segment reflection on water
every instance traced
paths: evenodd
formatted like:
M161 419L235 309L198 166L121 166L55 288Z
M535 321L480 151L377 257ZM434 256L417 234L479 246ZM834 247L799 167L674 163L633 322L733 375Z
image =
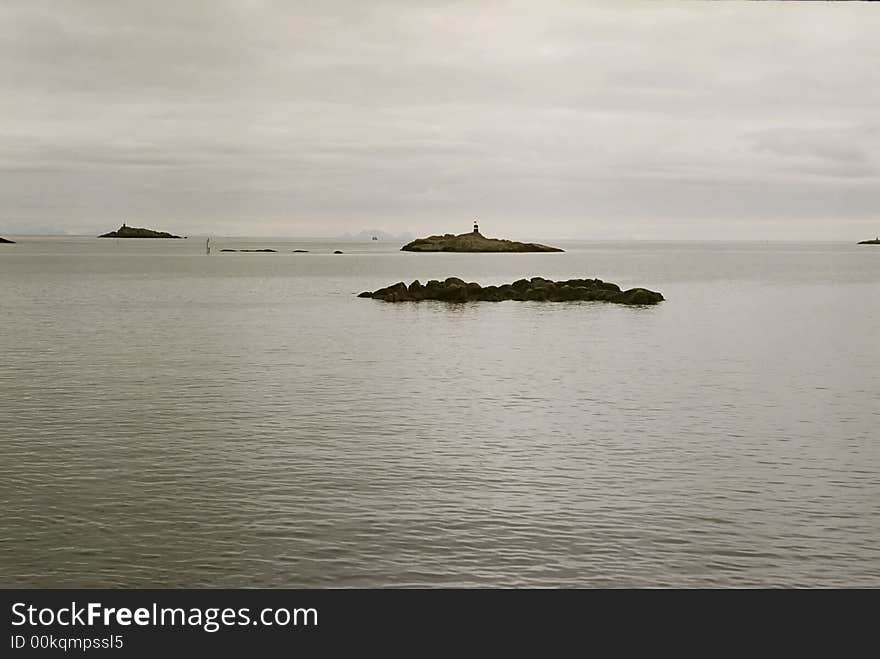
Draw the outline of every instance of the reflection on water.
M304 244L310 254L289 254L302 242L212 240L215 254L208 258L200 241L23 240L0 254L0 566L0 586L582 586L843 585L880 586L880 453L877 440L880 381L880 259L855 246L731 244L569 244L567 253L523 255L407 255L384 243ZM452 274L488 285L527 276L591 276L662 291L669 301L649 309L596 303L387 304L352 296L400 280L443 278ZM286 248L278 254L217 254L225 246Z

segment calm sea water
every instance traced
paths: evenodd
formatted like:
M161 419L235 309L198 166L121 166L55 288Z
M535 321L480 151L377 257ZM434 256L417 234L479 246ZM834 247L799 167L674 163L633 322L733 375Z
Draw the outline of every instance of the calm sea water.
M400 254L398 244L226 239L213 241L214 255L204 255L204 241L134 241L75 238L23 238L0 249L0 586L240 586L271 587L478 586L880 586L880 248L845 244L683 243L562 243L564 254ZM662 291L668 300L654 308L629 308L599 303L389 304L356 298L353 294L399 281L453 276L498 285L524 276L593 277ZM272 247L285 254L217 254L221 247Z

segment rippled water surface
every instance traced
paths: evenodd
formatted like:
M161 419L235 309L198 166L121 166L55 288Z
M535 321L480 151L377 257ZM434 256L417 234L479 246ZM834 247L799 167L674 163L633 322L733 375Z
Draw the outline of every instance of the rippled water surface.
M26 237L0 251L0 586L273 586L282 587L460 586L880 586L880 248L842 244L687 243L563 243L565 254L406 254L395 244L223 239L205 256L203 241L139 241ZM668 301L650 309L598 303L387 304L353 295L402 280L452 277L498 284L526 276L591 277L663 291ZM220 247L276 247L278 254L217 253Z

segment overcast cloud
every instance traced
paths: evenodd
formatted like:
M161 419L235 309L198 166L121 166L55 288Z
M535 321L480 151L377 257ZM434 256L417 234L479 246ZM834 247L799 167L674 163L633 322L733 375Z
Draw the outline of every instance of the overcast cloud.
M862 239L880 231L880 11L869 3L403 2L297 2L197 0L3 0L0 17L0 234L57 232L93 234L126 223L190 234L237 235L330 235L370 228L418 234L465 230L478 217L487 234L516 238L721 238Z

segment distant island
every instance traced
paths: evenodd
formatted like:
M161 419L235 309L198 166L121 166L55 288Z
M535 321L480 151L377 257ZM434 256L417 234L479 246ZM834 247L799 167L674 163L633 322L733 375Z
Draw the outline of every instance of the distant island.
M0 237L0 243L13 244L15 244L15 241L9 240L2 237Z
M878 237L872 240L867 240L858 242L858 244L873 244L880 245L880 237Z
M143 228L129 227L124 224L117 230L98 236L101 238L164 238L179 239L182 237L165 232L161 232Z
M622 292L618 285L597 279L573 279L562 281L554 281L539 277L518 280L510 284L484 287L475 282L466 282L454 276L442 281L432 280L423 285L417 280L407 286L402 282L371 292L363 292L357 297L377 299L388 302L416 302L427 300L454 302L486 301L497 302L508 300L552 302L577 301L600 301L631 305L654 305L664 300L663 294L642 288L634 288Z
M400 251L423 252L482 252L505 253L538 252L563 252L563 249L534 243L524 243L502 239L486 238L479 231L476 221L472 232L458 235L449 234L432 236L415 240L403 246Z

